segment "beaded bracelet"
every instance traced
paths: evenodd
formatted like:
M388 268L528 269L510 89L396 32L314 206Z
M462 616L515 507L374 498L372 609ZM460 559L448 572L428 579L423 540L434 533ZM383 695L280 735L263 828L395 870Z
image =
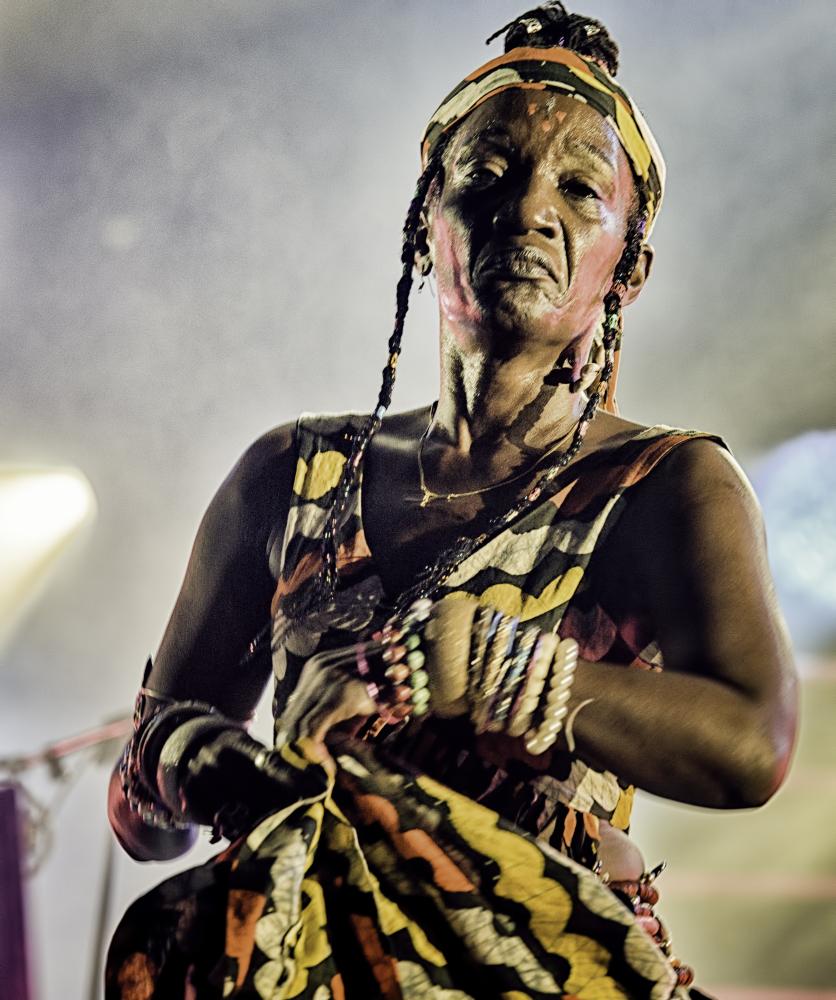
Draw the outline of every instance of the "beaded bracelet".
M469 704L475 703L484 668L485 658L488 646L502 618L501 614L488 607L480 606L474 617L471 631L470 654L468 660L467 696Z
M507 729L509 736L520 737L525 734L540 702L540 697L551 669L559 639L552 633L540 632L531 654L526 674L519 693L512 709Z
M384 676L387 685L405 691L400 697L407 712L401 714L394 709L387 721L401 721L411 714L420 717L428 712L430 699L429 676L425 669L426 657L421 647L421 634L432 610L432 602L426 598L413 603L401 620L391 620L384 625L383 629L371 637L382 647L382 660L385 665ZM359 645L357 655L358 672L363 678L370 673L364 644ZM378 700L382 686L371 680L366 683L372 700Z
M486 652L482 674L475 696L471 703L470 710L471 720L477 733L484 732L487 722L487 714L494 697L510 664L510 656L513 649L518 620L502 615L490 638Z
M509 668L488 712L487 731L501 731L508 717L532 658L532 654L540 632L536 627L529 627L520 635L518 634Z
M566 638L559 642L554 660L554 668L551 674L546 702L539 725L526 733L526 750L531 754L540 755L553 745L563 725L563 721L568 711L568 703L578 657L578 644L574 639Z
M142 757L144 749L159 717L163 711L177 705L182 706L184 713L191 716L216 712L214 707L206 703L194 701L181 702L144 686L139 689L135 703L133 719L134 731L119 759L118 768L123 795L129 807L145 824L161 830L184 830L193 825L178 818L161 800L156 790L149 783L144 774ZM149 675L151 663L150 659L146 666L144 680Z
M469 706L469 713L476 733L506 731L510 737L526 736L526 750L539 755L554 744L568 714L568 703L578 655L577 643L571 639L560 640L552 633L545 633L532 626L520 631L520 620L482 606L475 611L469 627L469 646L465 645L467 677L462 676L463 692L454 695L451 704L461 697ZM365 681L371 700L381 700L387 687L394 689L398 703L390 711L383 711L374 727L375 734L381 725L404 721L411 714L420 717L428 712L431 696L422 637L434 604L426 597L414 603L401 619L390 619L381 630L373 634L370 643L359 643L355 652L358 676ZM382 678L375 678L368 657L371 652L380 652L384 666Z
M481 617L482 628L481 633L477 636L475 644L471 642L471 653L469 661L468 694L468 701L471 707L475 705L479 698L479 691L484 679L488 660L488 654L497 632L504 618L501 612L488 609L488 614Z
M477 702L483 702L491 689L502 667L510 645L513 641L515 630L515 624L513 619L500 613L496 629L492 631L477 692Z

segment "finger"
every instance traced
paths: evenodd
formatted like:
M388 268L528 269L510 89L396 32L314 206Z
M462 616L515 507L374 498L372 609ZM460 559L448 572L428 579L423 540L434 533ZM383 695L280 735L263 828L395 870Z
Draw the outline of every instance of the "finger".
M661 927L660 922L654 917L639 916L637 920L643 930L647 932L651 937L655 937L660 933Z
M638 894L642 900L652 906L659 902L659 895L658 891L653 885L646 883L639 884Z

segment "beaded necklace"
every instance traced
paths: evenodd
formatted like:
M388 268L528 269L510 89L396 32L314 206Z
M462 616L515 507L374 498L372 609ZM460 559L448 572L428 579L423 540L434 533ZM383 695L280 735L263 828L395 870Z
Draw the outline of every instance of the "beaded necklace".
M576 457L582 446L589 426L606 392L613 370L613 350L621 335L620 296L611 291L605 299L604 346L608 352L598 385L590 395L569 445L549 466L530 489L504 512L491 518L476 536L460 536L445 550L420 570L413 585L402 592L392 603L393 614L403 615L416 600L429 597L459 565L489 540L531 509L542 498L548 498L556 490L555 481L562 470ZM337 581L336 564L336 524L335 511L341 509L355 483L345 475L338 485L330 517L323 536L323 570L313 583L305 597L289 614L288 621L299 621L316 612L325 611L332 603ZM272 622L267 622L251 642L239 665L248 666L271 638ZM359 443L356 439L346 465L357 469L362 459L369 438L361 433L365 440ZM386 407L378 407L373 416L373 421L378 427Z

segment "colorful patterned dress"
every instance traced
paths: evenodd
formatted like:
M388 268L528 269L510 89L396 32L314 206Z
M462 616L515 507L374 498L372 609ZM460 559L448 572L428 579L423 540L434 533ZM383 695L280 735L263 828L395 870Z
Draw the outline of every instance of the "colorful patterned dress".
M359 416L300 418L297 436L298 460L273 607L276 743L286 762L298 769L305 799L264 820L217 858L161 884L130 908L113 938L107 968L107 1000L228 997L268 1000L512 1000L698 997L676 984L674 969L627 909L593 872L600 821L626 831L634 792L609 771L598 772L567 754L542 775L516 761L501 769L480 759L465 721L426 719L369 743L345 738L332 748L336 767L317 764L304 742L287 740L280 715L307 658L324 647L342 645L386 614L388 603L363 531L361 478L342 525L339 550L340 586L333 608L303 628L290 628L282 610L288 596L311 584L320 565L319 538ZM481 603L578 641L582 659L624 664L625 669L662 669L649 621L614 622L597 603L586 570L629 500L631 490L673 449L697 434L656 426L636 433L613 451L580 459L565 471L555 491L465 559L437 594L469 594Z

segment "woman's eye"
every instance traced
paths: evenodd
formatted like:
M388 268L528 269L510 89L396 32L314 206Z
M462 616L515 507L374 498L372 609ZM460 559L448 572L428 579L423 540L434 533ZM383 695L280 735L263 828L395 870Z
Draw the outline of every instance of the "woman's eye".
M572 197L583 199L598 199L598 193L593 187L584 181L576 178L569 178L561 182L561 188Z
M499 179L502 175L504 171L503 166L497 163L486 164L481 164L470 165L465 168L465 176L468 181L478 184L489 184Z

